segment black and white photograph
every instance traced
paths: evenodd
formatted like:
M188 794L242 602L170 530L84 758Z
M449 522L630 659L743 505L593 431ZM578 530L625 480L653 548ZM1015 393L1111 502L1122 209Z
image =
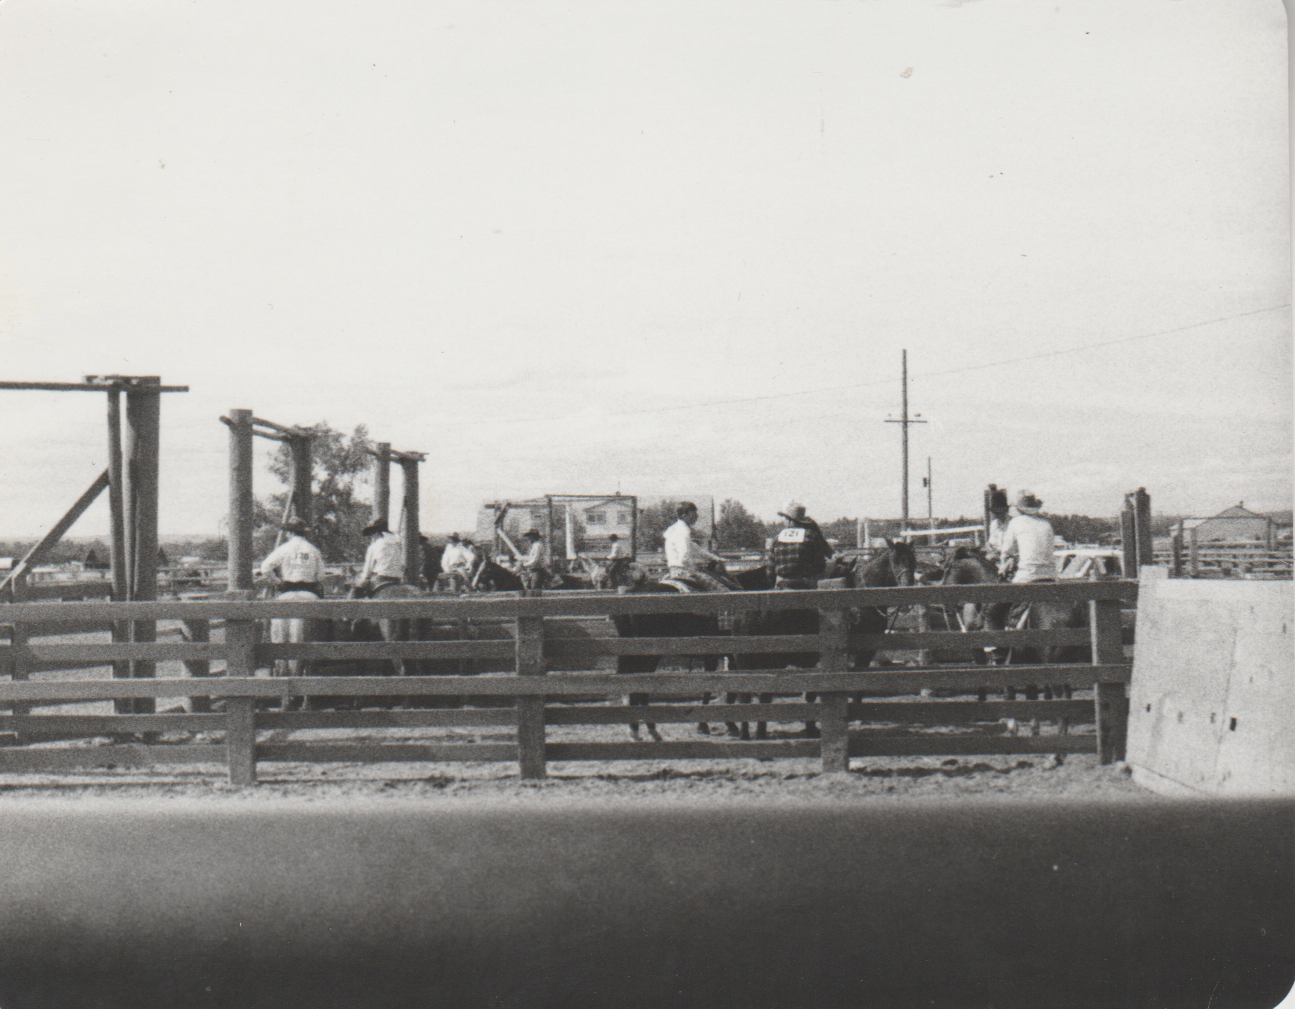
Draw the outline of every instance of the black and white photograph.
M1295 1003L1295 370L1292 363L1291 38L1281 0L660 0L373 0L370 4L0 1L0 852L0 1009L425 1009L1265 1009Z

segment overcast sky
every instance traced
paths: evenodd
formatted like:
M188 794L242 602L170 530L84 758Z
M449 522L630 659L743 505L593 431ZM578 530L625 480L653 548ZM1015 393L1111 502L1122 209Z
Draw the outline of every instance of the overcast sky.
M900 355L907 349L910 410L930 423L911 428L910 513L925 517L928 457L936 515L976 514L985 483L1032 489L1053 512L1114 515L1125 493L1146 486L1156 511L1209 515L1241 500L1258 511L1292 506L1292 400L1286 14L1279 0L1100 0L599 2L371 0L367 4L4 1L0 5L0 325L6 380L75 381L88 374L158 375L191 391L163 397L161 531L215 535L227 508L228 433L217 417L237 407L283 424L327 423L428 455L422 471L424 529L468 528L481 500L563 493L702 494L736 498L764 519L796 497L817 517L900 515ZM53 523L107 464L104 395L1 391L0 536L35 535ZM73 534L107 531L102 502ZM257 494L279 489L262 468Z

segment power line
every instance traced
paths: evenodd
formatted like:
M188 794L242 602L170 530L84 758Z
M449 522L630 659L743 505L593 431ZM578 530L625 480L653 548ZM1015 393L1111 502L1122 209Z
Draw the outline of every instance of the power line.
M1284 304L1257 309L1168 329L1023 356L916 375L918 379L933 378L1076 353L1173 334L1263 313L1291 307L1289 302ZM602 415L609 417L641 416L759 402L838 392L891 384L895 381L892 377L836 386L719 400L712 400L630 410L622 410ZM572 415L492 418L486 422L500 423L532 423L571 419ZM463 423L481 423L480 419L474 418Z

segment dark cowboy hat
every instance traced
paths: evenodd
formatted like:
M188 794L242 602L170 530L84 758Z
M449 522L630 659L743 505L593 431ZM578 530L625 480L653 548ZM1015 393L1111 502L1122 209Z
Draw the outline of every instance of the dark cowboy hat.
M543 539L541 533L534 529L530 529L523 533L524 537L538 540L539 539Z
M989 509L994 512L1001 511L1007 511L1009 507L1007 496L1005 491L1001 490L994 490L991 494Z
M296 516L293 516L281 523L280 528L285 531L300 534L307 532L308 527L304 520Z
M374 521L362 529L362 535L373 535L375 534L389 532L388 524L385 519L379 519Z
M688 501L681 501L675 509L677 517L682 518L686 513L699 511L695 503Z

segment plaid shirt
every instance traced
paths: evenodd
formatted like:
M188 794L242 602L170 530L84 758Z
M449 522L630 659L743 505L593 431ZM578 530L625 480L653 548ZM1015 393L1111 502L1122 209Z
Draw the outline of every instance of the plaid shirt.
M832 550L815 522L807 520L802 524L789 526L778 533L773 542L771 556L775 575L780 579L817 579L825 572L827 558L832 555Z

